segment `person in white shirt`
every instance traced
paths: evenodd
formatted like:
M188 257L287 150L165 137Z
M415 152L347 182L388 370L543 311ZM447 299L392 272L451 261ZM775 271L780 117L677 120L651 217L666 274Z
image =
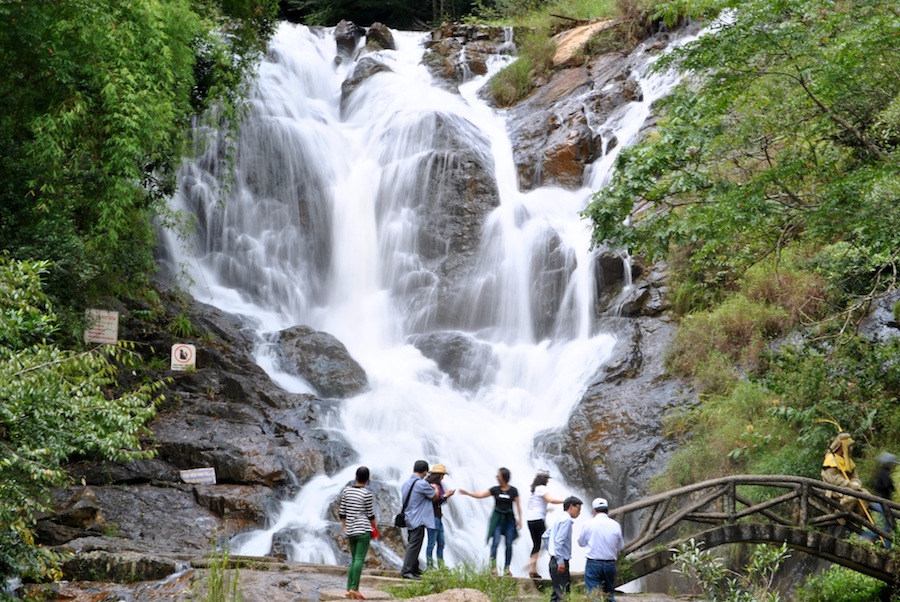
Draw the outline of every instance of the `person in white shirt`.
M578 545L586 548L585 584L589 598L593 589L601 586L605 593L609 594L609 602L615 602L615 596L616 562L618 555L624 547L624 540L621 527L617 522L608 516L608 501L603 498L595 498L592 503L594 516L583 528L578 538Z
M563 501L564 514L562 518L554 524L549 533L548 550L551 556L549 566L550 575L553 589L550 602L561 602L570 591L571 580L569 566L572 549L572 540L573 522L580 514L583 502L578 497L570 496Z
M551 474L545 469L539 469L531 486L531 494L527 503L526 520L533 543L530 560L528 566L529 576L533 578L539 578L540 576L536 569L541 546L542 536L547 527L545 522L548 504L562 504L563 500L552 497L548 491L547 485Z

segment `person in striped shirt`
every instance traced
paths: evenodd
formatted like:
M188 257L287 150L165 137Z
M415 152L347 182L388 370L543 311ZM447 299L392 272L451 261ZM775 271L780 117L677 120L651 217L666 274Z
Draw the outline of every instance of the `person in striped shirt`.
M370 477L369 468L362 466L357 469L355 482L347 485L343 490L340 497L339 515L342 525L344 534L348 537L351 560L348 573L348 589L345 597L349 599L365 599L359 590L359 582L373 533L378 533L375 524L375 519L372 494L366 487Z

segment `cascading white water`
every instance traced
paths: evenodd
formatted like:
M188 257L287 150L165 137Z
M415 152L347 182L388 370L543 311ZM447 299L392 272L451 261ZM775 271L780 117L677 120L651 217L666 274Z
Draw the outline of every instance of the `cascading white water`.
M192 274L194 297L244 317L264 337L292 325L303 324L334 334L365 369L371 385L367 392L342 402L342 411L327 427L354 446L360 462L334 475L318 475L305 483L294 500L283 503L269 528L242 537L239 554L268 554L274 534L285 528L296 534L292 560L335 564L337 557L327 531L330 505L360 463L369 466L374 480L398 490L417 459L444 463L451 471L444 484L480 492L495 484L496 468L509 467L524 504L536 469L554 463L533 453L536 434L563 426L576 402L616 345L613 337L596 330L594 269L589 227L577 214L609 173L616 149L594 164L587 186L578 192L547 188L520 194L504 118L476 98L481 78L463 85L460 97L433 86L427 70L421 64L423 35L395 32L399 50L376 53L391 70L370 76L341 106L341 84L354 69L355 61L335 62L336 48L331 33L283 23L274 38L260 72L251 112L240 130L233 182L224 194L217 170L219 150L213 143L201 158L183 167L175 206L197 217L197 235L184 245L171 244L173 256ZM420 233L426 200L420 180L421 159L431 153L438 122L481 133L469 140L471 152L491 157L501 204L486 219L474 272L450 329L491 350L495 372L472 390L462 391L407 339L433 328L438 278L423 255ZM492 502L457 496L446 506L447 562L486 562L485 530ZM540 265L552 236L570 268L549 339L535 334L533 266ZM649 103L674 84L673 78L642 81L644 101L623 107L603 127L616 133L620 148L635 138L649 111ZM312 392L303 380L279 371L265 344L256 358L275 381L291 392ZM588 500L601 492L583 492L554 470L553 494L575 493ZM521 575L530 550L526 529L516 543L513 572Z

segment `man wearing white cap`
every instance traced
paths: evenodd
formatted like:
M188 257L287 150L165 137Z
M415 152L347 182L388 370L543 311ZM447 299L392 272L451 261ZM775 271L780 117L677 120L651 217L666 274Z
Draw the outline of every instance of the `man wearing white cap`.
M624 541L621 526L608 516L608 503L606 499L598 497L593 500L592 505L594 516L583 528L578 539L578 544L586 548L585 583L588 594L594 589L602 586L603 591L609 595L609 602L615 602L614 592L616 573L616 560L619 553L624 547Z

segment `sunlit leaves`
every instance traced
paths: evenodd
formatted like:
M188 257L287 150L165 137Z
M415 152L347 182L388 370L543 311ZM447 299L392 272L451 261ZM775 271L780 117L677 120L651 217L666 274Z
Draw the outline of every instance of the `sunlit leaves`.
M0 525L0 543L9 545L0 557L0 578L21 573L38 578L47 568L46 563L51 557L33 547L31 530L35 514L44 509L47 487L64 483L66 478L61 463L76 454L121 460L149 457L150 453L142 449L140 438L146 422L154 415L160 383L144 385L116 396L116 365L127 365L132 359L126 347L106 346L96 350L70 351L59 348L46 339L54 330L55 318L41 289L40 278L47 266L39 262L19 262L0 255L0 361Z
M237 121L253 66L272 27L277 0L47 0L40 2L4 2L0 8L0 98L4 104L0 116L0 186L0 241L20 258L53 259L53 271L69 268L65 276L78 294L119 292L144 282L153 265L154 218L164 210L163 198L174 189L174 172L190 149L188 134L191 119L201 111L217 106L219 114ZM60 275L52 274L55 289L63 288ZM48 228L54 232L54 240L43 236ZM55 297L69 301L69 296L58 292ZM75 253L63 253L58 243Z
M900 248L900 233L889 225L900 222L897 145L900 120L897 104L900 87L900 17L889 0L837 3L824 0L737 0L732 2L668 3L660 10L670 16L688 14L713 19L705 35L660 59L659 68L679 68L689 76L680 89L660 104L660 127L639 146L621 153L611 185L596 194L585 214L595 222L594 243L608 243L663 257L674 245L690 248L695 277L707 281L732 282L750 265L796 241L821 246L845 240L873 256Z

